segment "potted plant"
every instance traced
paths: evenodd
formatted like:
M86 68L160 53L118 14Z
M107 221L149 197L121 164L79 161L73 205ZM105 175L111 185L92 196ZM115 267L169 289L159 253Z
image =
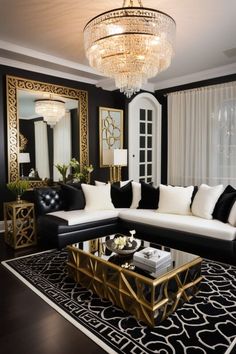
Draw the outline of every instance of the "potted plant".
M62 177L63 183L66 183L67 173L67 171L70 166L71 165L61 164L56 164L55 166L61 175Z
M90 175L93 171L93 167L91 164L87 166L88 165L82 165L74 158L70 161L70 165L72 168L72 176L74 181L77 181L83 183L89 183L90 181Z
M29 189L29 182L26 180L15 180L17 181L10 182L7 184L7 188L16 196L18 202L22 201L21 200L21 197L24 192L28 189Z

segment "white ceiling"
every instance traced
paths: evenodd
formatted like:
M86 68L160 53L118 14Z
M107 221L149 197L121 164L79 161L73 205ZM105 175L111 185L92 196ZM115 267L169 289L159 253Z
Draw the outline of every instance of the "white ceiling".
M49 74L91 83L110 89L114 89L112 82L88 66L88 62L85 56L83 45L83 29L88 20L105 11L122 6L123 0L100 0L96 1L78 0L0 0L0 63ZM176 40L176 54L169 69L152 79L146 88L151 90L229 74L236 73L236 0L143 0L144 7L154 8L167 13L175 19L177 27Z

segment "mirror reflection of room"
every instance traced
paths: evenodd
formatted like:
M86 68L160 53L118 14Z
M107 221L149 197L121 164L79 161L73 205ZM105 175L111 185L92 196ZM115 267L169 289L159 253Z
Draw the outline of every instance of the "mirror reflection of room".
M23 90L17 90L18 102L19 132L20 132L19 139L20 152L19 153L20 173L21 179L38 180L48 179L54 181L59 181L61 177L55 165L58 164L68 164L73 157L78 158L79 154L79 131L78 108L78 100L75 100L55 95ZM47 111L50 104L54 106L49 108L53 114ZM54 107L58 104L58 107Z

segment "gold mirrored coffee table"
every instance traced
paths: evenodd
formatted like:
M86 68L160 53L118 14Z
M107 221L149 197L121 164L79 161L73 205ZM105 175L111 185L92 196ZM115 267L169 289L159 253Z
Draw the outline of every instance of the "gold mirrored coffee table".
M199 291L200 283L202 279L201 272L201 267L202 259L198 256L173 249L169 249L171 256L171 264L163 269L157 269L157 272L151 273L136 266L133 268L133 260L132 256L121 257L107 250L103 239L98 239L93 241L94 245L100 245L97 251L88 241L75 244L67 247L68 253L68 260L67 265L70 276L77 282L86 288L90 289L100 297L110 300L114 304L134 315L137 319L142 321L151 327L156 325L168 317L177 307L190 300ZM161 248L161 246L155 245L151 247Z

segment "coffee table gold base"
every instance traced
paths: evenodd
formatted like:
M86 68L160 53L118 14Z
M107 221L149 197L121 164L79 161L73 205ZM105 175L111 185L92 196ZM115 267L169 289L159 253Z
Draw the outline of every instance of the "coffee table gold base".
M168 317L177 307L188 301L198 292L201 280L201 264L202 260L199 256L185 265L167 273L160 277L153 279L147 277L119 266L73 246L68 246L69 258L67 264L70 276L77 282L86 288L90 289L100 297L110 300L114 304L132 314L138 319L150 326L154 326L158 324Z

